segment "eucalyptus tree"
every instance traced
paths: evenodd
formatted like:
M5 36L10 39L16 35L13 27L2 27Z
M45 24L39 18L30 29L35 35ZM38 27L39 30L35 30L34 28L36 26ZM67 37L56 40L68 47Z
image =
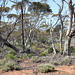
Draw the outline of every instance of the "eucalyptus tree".
M53 11L50 9L49 5L45 3L40 3L40 2L33 2L29 4L29 12L28 11L29 15L28 16L24 13L24 9L25 9L25 3L23 2L24 0L21 2L16 3L16 4L12 5L12 8L15 7L16 10L20 10L20 12L21 14L18 14L21 15L20 19L21 19L22 29L23 30L23 36L22 37L23 37L23 45L24 45L24 34L26 35L26 27L28 27L27 31L29 29L28 36L25 36L25 37L27 37L26 41L25 41L25 47L27 42L29 41L29 43L31 45L31 42L33 37L32 37L32 34L34 30L37 29L38 26L38 27L42 19L43 20L43 17L45 17L45 15L46 13L51 13ZM24 29L25 29L25 33L24 33ZM26 16L28 17L26 18ZM23 25L25 23L25 25ZM23 49L25 48L23 47ZM28 19L27 18L28 18ZM27 20L26 20L27 19ZM20 23L19 23L20 24ZM27 26L26 26L27 25Z
M63 34L64 21L66 17L66 14L64 17L62 14L64 7L64 2L65 1L61 0L61 5L56 2L58 1L52 0L58 5L59 9L58 14L55 15L56 17L57 15L60 21L61 26L60 35L60 53L62 54L63 53L62 46L63 45L62 42L63 38L62 40Z
M72 0L66 0L68 1L64 0L61 0L62 5L61 6L56 2L58 1L53 0L59 7L60 8L59 11L58 15L59 13L59 18L62 26L61 27L62 30L60 31L64 30L63 29L64 21L66 17L69 19L69 23L67 27L67 33L66 31L65 41L63 54L65 55L69 55L70 57L70 47L71 39L74 35L75 33L75 29L71 26L73 26L73 14L75 16L74 8L75 4L72 3ZM63 18L63 17L61 13L62 13L64 7L62 6L64 6L64 2L67 3L68 7L69 16L68 17L66 12L65 14L67 15ZM61 33L63 37L63 35L61 31ZM62 47L62 44L61 45Z
M10 24L7 26L11 26L9 27L11 28L7 27L8 33L6 39L7 40L11 40L10 43L12 40L13 44L17 44L13 42L17 40L15 38L17 37L17 33L18 29L17 30L18 25L17 25L19 17L17 16L19 15L13 14L8 14L7 16L8 20L8 24ZM14 37L13 35L16 33L16 35ZM13 21L12 22L12 20L13 20ZM10 38L9 39L9 37L10 37Z
M68 28L65 39L64 50L64 55L69 55L70 56L71 55L70 51L70 47L71 39L75 34L75 29L74 27L72 31L73 19L73 14L75 16L74 12L75 14L74 9L75 4L72 3L72 0L68 0L68 4L69 14L69 24Z
M22 28L21 26L22 30L22 41L23 51L25 51L25 47L24 36L24 28L23 17L24 19L23 14L25 14L24 11L26 11L26 5L30 2L27 0L21 0L23 1L19 2L14 5L12 5L12 8L16 7L15 8L16 10L20 10L21 14L21 20Z
M39 2L32 2L30 5L28 11L29 9L31 16L32 14L32 19L30 25L30 32L33 32L35 28L36 29L37 29L42 21L44 20L44 16L45 18L47 13L51 13L52 11L49 6L48 4ZM31 35L29 39L30 40L30 44L31 44L32 40ZM31 28L31 26L32 26L32 27ZM32 45L30 45L30 46L31 46Z
M1 0L0 2L2 2L1 6L0 7L0 26L1 24L1 19L3 15L3 13L8 12L9 11L9 7L6 7L6 0ZM17 53L19 51L16 47L12 45L3 37L2 36L0 33L0 40L3 44L8 46L9 47L10 47L16 51ZM1 27L2 27L2 26L1 25Z

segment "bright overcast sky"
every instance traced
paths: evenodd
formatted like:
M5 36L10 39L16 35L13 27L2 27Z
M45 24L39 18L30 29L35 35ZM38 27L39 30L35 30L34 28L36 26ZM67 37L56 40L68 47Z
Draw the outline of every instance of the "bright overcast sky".
M47 0L47 4L49 4L54 14L57 14L59 9L59 8L53 1L53 0ZM66 3L65 2L64 9L65 11L62 13L65 14L65 13L68 9L68 7ZM15 4L9 1L7 5L9 7L11 7L11 5ZM61 0L54 0L57 1L57 4L58 2L61 6ZM8 12L10 13L16 13L16 11L14 10L12 11ZM39 0L30 0L33 1L41 1ZM75 2L75 0L71 0L73 1L74 4ZM18 0L16 1L20 1L22 0ZM69 0L65 0L67 1ZM13 1L14 0L12 0L12 1Z
M47 0L47 2L50 6L53 12L54 13L58 13L59 8L53 1L53 0ZM9 2L7 6L12 7L10 6L14 3ZM57 1L57 3L61 4L61 0L54 0ZM65 2L65 9L67 9L67 4ZM75 0L71 0L73 1L74 4L75 2ZM39 0L34 0L36 1L41 1ZM18 0L16 1L20 1L22 0ZM65 0L67 1L69 0ZM33 0L32 0L32 1L33 1Z

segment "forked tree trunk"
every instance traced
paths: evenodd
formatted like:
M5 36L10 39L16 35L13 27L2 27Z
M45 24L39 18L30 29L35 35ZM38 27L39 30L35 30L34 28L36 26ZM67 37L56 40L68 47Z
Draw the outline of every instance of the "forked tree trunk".
M63 52L66 54L63 55L68 54L70 56L71 55L70 51L70 47L71 39L75 34L75 28L74 28L66 39L65 44L65 48L64 46L65 50L67 49L67 51ZM66 48L66 46L67 46L67 47Z
M69 24L66 36L65 40L64 49L64 55L69 55L70 57L70 48L71 38L69 36L71 32L72 27L72 23L73 13L72 7L73 8L71 3L72 1L73 0L68 0L69 6L68 4L69 8Z

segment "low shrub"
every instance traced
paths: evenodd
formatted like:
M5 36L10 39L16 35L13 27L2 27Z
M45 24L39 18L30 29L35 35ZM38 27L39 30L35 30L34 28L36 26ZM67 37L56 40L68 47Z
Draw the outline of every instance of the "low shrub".
M16 60L18 58L12 54L7 54L6 56L5 54L5 58L11 60Z
M4 59L0 61L0 69L4 70L3 71L16 70L20 69L20 68L17 63L13 60L10 60Z
M48 50L46 50L39 55L41 56L48 56L49 54L48 55Z
M53 48L48 47L47 50L48 48L48 53L53 53Z
M24 54L22 58L25 59L26 59L26 56Z
M32 46L32 50L35 51L37 50L36 46Z
M37 62L35 63L40 62L43 60L37 56L32 56L31 61L33 62Z
M0 60L0 66L5 64L7 62L5 61L9 61L7 59L4 59Z
M71 61L70 60L68 56L66 56L63 58L62 59L60 63L61 65L66 64L64 65L69 64L70 64Z
M15 61L10 61L10 60L3 65L5 66L2 66L2 70L5 71L13 70L17 70L20 69L20 68Z
M45 38L44 36L40 38L40 40L43 44L44 43L47 41L46 36Z
M34 56L33 55L33 53L31 53L27 56L30 57Z
M37 46L37 43L32 43L33 46Z
M47 64L42 64L37 67L38 71L42 72L40 73L45 73L54 71L54 67L55 68L53 65Z
M52 61L51 64L56 65L54 66L60 65L60 62L56 61Z
M7 54L11 54L16 55L16 52L11 50L7 52L9 53Z

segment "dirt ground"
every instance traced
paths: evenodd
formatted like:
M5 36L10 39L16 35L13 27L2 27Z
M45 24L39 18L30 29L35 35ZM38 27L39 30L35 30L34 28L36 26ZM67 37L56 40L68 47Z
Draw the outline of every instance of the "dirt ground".
M47 73L40 73L38 72L37 74L32 71L34 70L27 70L15 71L11 71L0 74L1 75L75 75L75 69L74 71L75 67L75 66L59 66L55 67L56 72L55 70L55 72Z
M37 72L33 70L32 71L32 67L31 69L16 71L17 70L6 72L3 73L0 69L0 75L75 75L75 66L71 65L64 65L62 66L55 66L55 72L43 73ZM27 68L31 66L37 66L39 64L30 63L30 61L28 60L24 60L24 63L19 64L22 65L22 66Z

